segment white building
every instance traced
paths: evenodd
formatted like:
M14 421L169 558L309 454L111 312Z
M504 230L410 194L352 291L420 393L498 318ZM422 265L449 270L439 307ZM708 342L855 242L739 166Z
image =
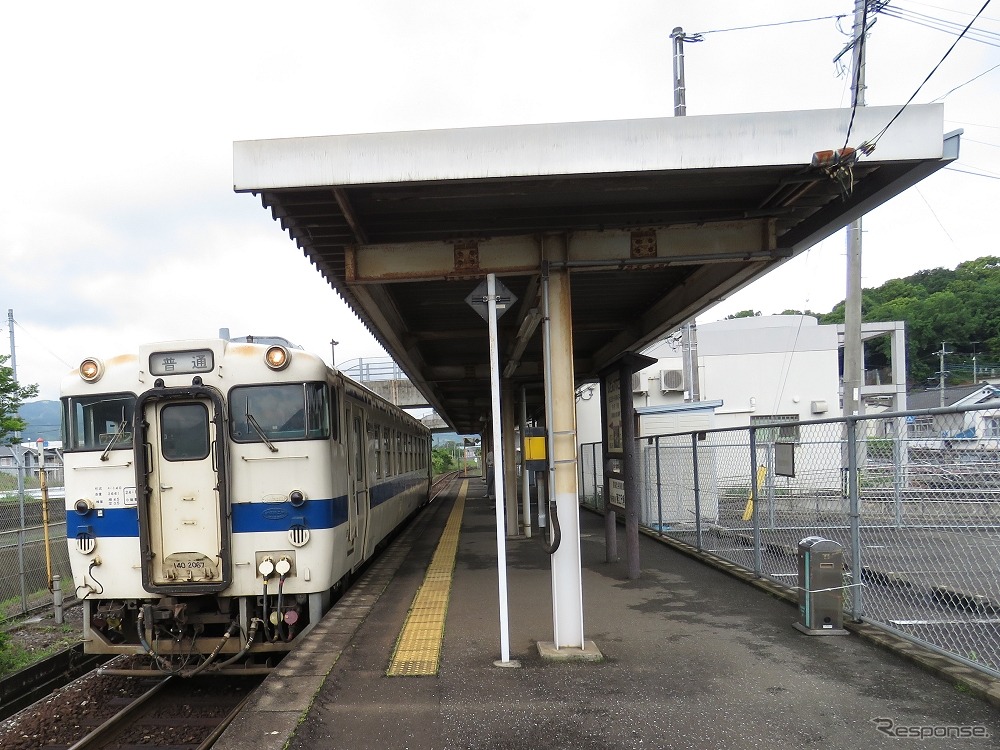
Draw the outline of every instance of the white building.
M815 317L799 315L777 315L733 319L698 325L696 349L700 401L689 402L690 367L686 368L681 337L671 337L650 347L644 353L659 360L656 364L637 373L633 378L634 405L641 416L639 436L728 427L744 427L770 421L798 421L841 416L837 325L819 325ZM595 384L578 389L577 426L581 444L601 441L599 387Z
M751 462L748 426L805 422L842 417L838 352L843 340L843 325L822 325L812 316L782 315L724 320L698 326L690 358L685 357L686 339L678 334L652 346L643 353L658 360L633 376L633 405L639 418L640 460L643 486L640 514L643 522L685 527L695 516L694 484L700 489L700 519L712 523L718 518L720 496L746 498L752 480L774 508L773 492L838 487L842 480L842 425L825 423L804 429L792 424L756 430L755 456ZM901 322L863 324L862 340L889 335L891 351L891 382L862 386L860 392L863 403L871 399L893 404L892 410L905 410L905 325ZM598 384L578 388L578 432L581 444L598 443L602 437ZM584 484L588 467L594 476L589 483L596 484L601 446L581 445ZM712 429L725 430L711 435L660 437L678 433L701 433ZM880 420L870 420L862 428L879 435ZM691 399L692 372L697 365L696 400ZM694 477L694 447L697 451L698 479Z

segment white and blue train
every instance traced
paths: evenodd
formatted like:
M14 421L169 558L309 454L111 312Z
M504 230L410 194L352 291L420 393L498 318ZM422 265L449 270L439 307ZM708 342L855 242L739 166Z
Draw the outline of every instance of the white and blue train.
M277 654L288 650L327 610L341 588L392 531L429 500L431 435L421 422L282 338L241 337L155 343L109 359L86 358L61 384L69 552L76 594L83 599L85 651L92 653L148 655L159 670L181 674L266 668Z

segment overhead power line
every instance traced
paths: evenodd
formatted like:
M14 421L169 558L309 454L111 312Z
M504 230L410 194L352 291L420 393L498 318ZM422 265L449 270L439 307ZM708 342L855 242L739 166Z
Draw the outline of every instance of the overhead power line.
M927 28L955 35L964 34L962 23L951 21L893 5L887 5L879 9L879 14L905 21ZM975 29L968 32L965 37L969 40L1000 47L1000 33L982 29Z
M993 71L1000 68L1000 64L997 64L963 83L956 86L944 94L932 100L934 102L942 100L959 89L975 81Z
M882 130L877 133L868 143L874 148L878 141L898 118L906 108L912 102L923 87L940 67L956 46L965 36L968 31L990 3L992 0L987 0L959 35L907 101L896 113Z
M720 29L698 32L691 36L703 36L708 34L747 30L788 25L834 19L840 20L847 16L843 14L820 17L760 24Z
M910 5L914 5L941 11L955 15L963 16L967 15L965 11L958 10L938 5L920 2L917 0L905 0ZM982 16L983 20L995 21L1000 22L999 18L988 16ZM885 2L888 4L889 0Z
M25 328L20 322L15 319L13 322L19 329L30 337L50 355L62 364L68 369L72 369L73 366L66 362L57 354L43 344L38 337L34 335L31 331Z
M955 167L948 166L943 169L960 173L989 179L1000 180L1000 176L997 175L960 169Z

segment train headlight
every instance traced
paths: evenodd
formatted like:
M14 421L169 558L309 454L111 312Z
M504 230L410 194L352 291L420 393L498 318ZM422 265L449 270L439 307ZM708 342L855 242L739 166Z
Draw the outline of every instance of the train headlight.
M88 498L81 498L76 501L74 505L74 509L77 514L81 516L87 516L94 507L94 504L92 500Z
M279 345L275 345L268 348L265 354L265 361L268 367L276 371L283 370L288 364L290 360L290 352L284 347Z
M82 379L89 383L95 382L100 379L104 372L104 366L102 361L95 358L89 358L82 361L79 367L80 375Z
M306 499L305 493L299 490L294 490L289 493L288 498L291 505L296 508L301 507L305 503Z

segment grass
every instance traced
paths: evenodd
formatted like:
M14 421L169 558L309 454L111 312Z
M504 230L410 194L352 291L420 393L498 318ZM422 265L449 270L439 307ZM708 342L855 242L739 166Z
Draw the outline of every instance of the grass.
M34 655L19 644L12 641L8 633L0 631L0 677L17 671L31 664L35 659Z
M35 628L36 633L43 633L51 637L46 640L46 645L38 647L26 647L17 641L9 630L0 630L0 678L4 677L40 661L53 654L70 647L80 640L75 627L70 624L54 625Z
M11 474L0 472L0 493L12 492L16 493L18 488L17 477ZM24 482L26 489L37 489L39 485L38 479L29 474L25 476Z
M8 632L0 631L0 677L4 677L27 667L61 650L70 646L77 640L74 636L64 638L43 648L35 649L26 648L14 640Z
M0 601L0 622L9 618L8 612L20 611L22 604L20 596L13 596Z

